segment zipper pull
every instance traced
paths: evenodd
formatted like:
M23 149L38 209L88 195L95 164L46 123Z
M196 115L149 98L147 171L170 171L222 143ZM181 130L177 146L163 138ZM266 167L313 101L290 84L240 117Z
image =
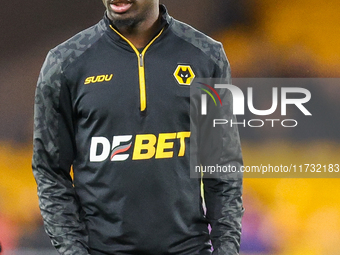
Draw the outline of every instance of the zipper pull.
M140 67L143 67L143 55L141 52L139 55Z

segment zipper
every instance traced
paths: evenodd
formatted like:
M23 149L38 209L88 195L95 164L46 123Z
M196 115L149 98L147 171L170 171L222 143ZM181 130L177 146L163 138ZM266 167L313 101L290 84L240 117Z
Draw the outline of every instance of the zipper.
M143 61L144 63L143 56L140 52L139 57L140 62L139 66L142 67L143 67Z
M146 46L143 50L142 52L139 52L137 48L125 37L121 34L115 29L114 29L112 25L110 25L110 28L116 32L119 36L127 42L134 51L136 53L138 60L138 67L139 79L140 99L140 110L145 112L146 108L146 95L145 74L145 68L144 61L145 53L147 50L151 45L162 33L164 29L164 28L160 31L158 35L153 38Z

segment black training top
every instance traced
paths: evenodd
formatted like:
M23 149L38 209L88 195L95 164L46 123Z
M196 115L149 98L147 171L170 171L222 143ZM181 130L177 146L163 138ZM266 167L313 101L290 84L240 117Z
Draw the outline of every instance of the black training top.
M177 254L211 254L210 239L214 247L214 254L237 254L239 249L242 212L242 179L204 179L205 202L208 213L203 210L201 194L201 179L190 178L189 167L189 145L192 126L196 124L190 117L190 85L195 77L212 77L230 80L230 69L222 45L195 29L170 17L161 5L163 27L145 48L137 49L114 28L106 16L96 25L79 33L50 51L41 70L36 91L35 106L33 172L37 182L40 206L46 229L54 245L61 254L121 255L126 254ZM237 128L226 125L216 128L222 135L220 141L205 142L201 154L215 164L241 166L242 162L240 144ZM223 115L227 118L233 118L230 106ZM203 160L196 155L193 160L203 164ZM69 171L72 165L74 175L72 179ZM208 223L213 227L210 235L208 229Z

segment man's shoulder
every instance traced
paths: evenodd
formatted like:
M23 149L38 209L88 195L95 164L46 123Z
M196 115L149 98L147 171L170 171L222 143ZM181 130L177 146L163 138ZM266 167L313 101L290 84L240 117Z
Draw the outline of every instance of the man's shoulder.
M204 51L206 51L209 49L215 49L219 50L223 47L221 43L202 32L191 26L181 21L174 19L171 25L171 29L174 34L185 41L200 49Z
M175 35L191 45L197 48L202 52L216 64L222 69L228 61L225 54L222 43L214 39L202 32L183 22L173 19L171 26L171 30Z
M63 42L55 47L50 51L55 57L61 60L61 62L71 62L82 54L91 47L94 43L98 41L104 33L106 29L105 21L101 20L96 24L76 34L67 40Z

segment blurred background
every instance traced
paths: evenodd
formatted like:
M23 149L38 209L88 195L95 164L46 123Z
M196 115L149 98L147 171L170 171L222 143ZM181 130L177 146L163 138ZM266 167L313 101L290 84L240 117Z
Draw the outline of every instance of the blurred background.
M34 91L41 66L48 51L77 32L98 22L103 16L104 8L100 0L26 1L13 0L3 2L0 11L1 22L0 29L0 136L0 239L5 255L55 254L44 232L36 194L36 187L31 171L33 112ZM279 1L269 0L216 0L212 1L196 0L163 0L172 16L190 24L223 43L232 68L232 74L234 78L257 77L340 78L340 1L294 0ZM336 178L329 179L313 178L244 178L244 202L246 210L243 223L241 255L340 255L340 180ZM340 145L339 104L340 86L318 86L311 87L312 97L318 95L310 107L314 119L302 124L302 128L287 132L277 128L252 130L240 127L245 165L257 165L267 162L274 164L300 164L316 162L322 164L340 164ZM266 104L265 97L258 95L255 99L261 104Z

